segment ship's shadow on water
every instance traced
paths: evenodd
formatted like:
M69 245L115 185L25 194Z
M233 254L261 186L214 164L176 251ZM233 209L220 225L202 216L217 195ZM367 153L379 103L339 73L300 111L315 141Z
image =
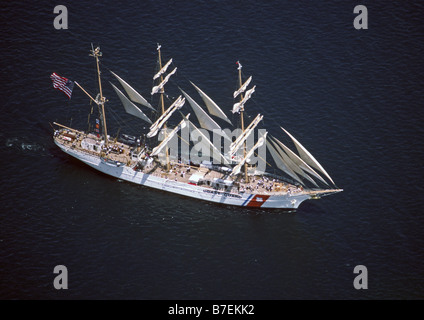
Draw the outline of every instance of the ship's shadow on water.
M316 200L309 200L305 201L301 204L296 212L300 214L304 213L316 215L324 215L329 212L327 212L319 202L323 199L320 199Z

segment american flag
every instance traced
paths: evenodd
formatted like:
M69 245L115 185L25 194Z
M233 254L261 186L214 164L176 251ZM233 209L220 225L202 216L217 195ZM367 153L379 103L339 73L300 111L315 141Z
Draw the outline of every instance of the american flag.
M74 88L74 83L70 80L66 78L62 77L55 73L52 73L50 77L52 79L53 83L53 87L64 92L69 98L70 99L72 94L73 86Z

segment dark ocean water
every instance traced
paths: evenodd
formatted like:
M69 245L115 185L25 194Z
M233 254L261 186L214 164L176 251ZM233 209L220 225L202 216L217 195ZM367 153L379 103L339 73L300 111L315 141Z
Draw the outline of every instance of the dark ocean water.
M0 299L424 299L424 244L423 169L424 149L423 108L424 68L421 60L424 47L424 5L419 1L307 1L143 1L57 2L39 1L3 2L0 10L1 44L0 109L0 184ZM116 113L129 124L126 133L135 134L144 126L126 114L107 81L113 80L107 69L114 70L149 98L156 59L156 44L161 43L164 60L172 57L179 70L173 83L189 89L189 79L199 85L229 114L237 78L236 61L241 60L245 76L252 75L257 88L249 108L249 117L263 112L266 126L272 136L281 136L279 125L285 127L312 152L344 192L321 200L304 202L296 213L235 208L206 203L133 185L98 173L62 153L53 143L50 122L56 121L85 129L89 108L88 99L76 88L70 103L65 95L52 88L49 76L53 71L77 81L95 95L97 88L93 59L88 55L91 44L101 45L105 95L110 99L108 124L114 134L119 126ZM69 30L55 30L53 8L58 4L66 5L69 15ZM356 30L353 26L355 4L367 5L369 30ZM65 265L68 270L68 290L56 290L53 286L55 265ZM368 290L356 290L353 285L355 265L365 265L368 270Z

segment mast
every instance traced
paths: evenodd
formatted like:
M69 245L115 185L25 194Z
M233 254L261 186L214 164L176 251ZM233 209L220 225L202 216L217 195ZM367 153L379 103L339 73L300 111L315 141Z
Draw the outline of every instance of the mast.
M244 106L242 106L240 110L241 118L241 127L243 133L244 131ZM242 82L241 71L242 65L237 61L239 73L239 85L241 88L243 84ZM249 182L248 175L247 166L247 162L244 163L245 182L247 183ZM243 145L244 145L243 150L244 148L243 154L243 158L247 157L246 156L246 140ZM242 102L243 98L243 93L241 93L240 96L240 102Z
M103 55L100 51L100 47L95 48L97 49L92 49L91 52L92 52L91 56L95 57L96 61L98 77L99 87L100 97L100 101L98 104L102 105L101 106L102 119L105 143L106 148L108 145L107 130L105 114L104 104L106 100L102 93L102 89L100 73L99 64L99 57Z
M164 99L164 87L162 87L160 93L161 115L162 113L162 116L165 112ZM158 54L159 66L159 70L163 69L162 68L161 53L161 45L158 44L157 48ZM169 156L169 152L167 147L165 150L166 156L166 160L167 167L166 169L168 173L170 169ZM165 139L166 137L166 128L167 130L166 122L163 126L165 134ZM163 82L163 74L161 74L160 79L161 82Z

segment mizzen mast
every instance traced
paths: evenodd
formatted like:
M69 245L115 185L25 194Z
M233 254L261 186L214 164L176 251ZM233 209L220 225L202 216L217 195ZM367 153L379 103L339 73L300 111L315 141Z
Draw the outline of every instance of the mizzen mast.
M106 148L108 145L108 139L106 121L104 105L106 99L103 95L102 90L101 79L100 75L99 62L99 57L103 56L102 55L100 51L100 46L95 49L92 48L90 56L91 56L95 57L96 61L98 77L100 101L98 103L101 107L102 119L105 144Z

